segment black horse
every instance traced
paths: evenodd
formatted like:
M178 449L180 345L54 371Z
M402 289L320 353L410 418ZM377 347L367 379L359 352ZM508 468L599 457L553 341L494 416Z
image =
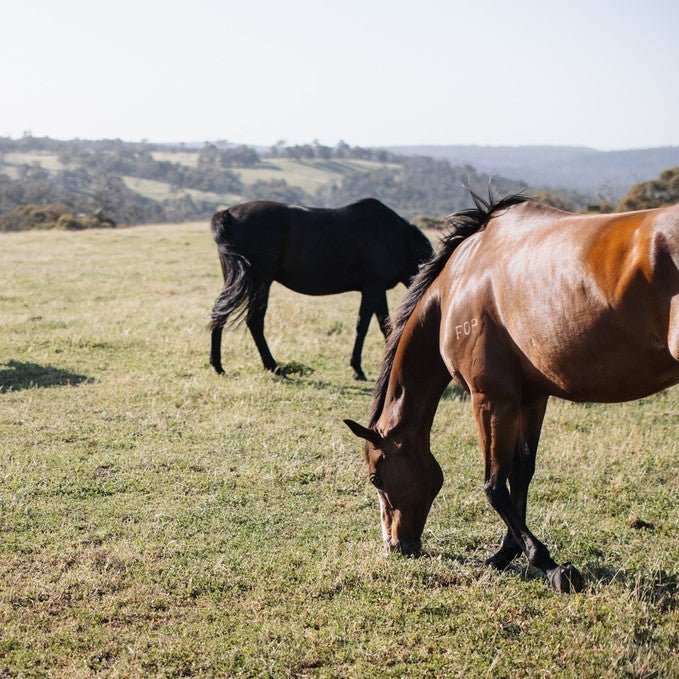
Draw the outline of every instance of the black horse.
M362 347L371 317L375 314L385 338L389 328L386 292L400 282L407 286L422 262L429 259L433 253L430 243L421 232L376 199L369 198L338 209L313 208L262 201L241 204L215 214L211 223L212 235L217 245L224 279L224 286L213 307L211 323L212 341L210 362L219 374L224 373L221 362L221 331L229 319L236 320L244 316L266 369L277 372L278 368L264 338L264 321L271 283L276 281L296 292L312 295L325 295L353 291L361 292L356 338L350 363L357 379L365 379L361 364Z

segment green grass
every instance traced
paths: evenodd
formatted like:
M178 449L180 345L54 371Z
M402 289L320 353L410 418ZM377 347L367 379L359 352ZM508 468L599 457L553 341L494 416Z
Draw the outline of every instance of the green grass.
M204 674L226 676L522 676L618 677L676 676L679 617L677 606L679 389L629 404L585 406L553 401L549 408L529 506L529 524L560 560L572 560L588 579L584 594L556 595L524 561L500 576L482 566L504 532L481 489L482 464L468 401L451 391L441 403L431 442L447 477L423 535L426 555L418 560L384 556L380 543L376 499L368 484L358 443L340 421L344 416L367 421L371 386L352 381L348 364L359 295L307 298L274 286L266 330L275 357L305 366L305 373L282 380L262 371L251 339L242 328L224 333L225 378L218 378L208 366L207 315L220 286L217 258L205 223L105 231L2 234L0 361L0 675L119 676ZM373 377L378 369L383 340L373 325L366 344L364 367ZM630 528L635 517L654 523L653 531ZM391 294L392 307L403 292Z

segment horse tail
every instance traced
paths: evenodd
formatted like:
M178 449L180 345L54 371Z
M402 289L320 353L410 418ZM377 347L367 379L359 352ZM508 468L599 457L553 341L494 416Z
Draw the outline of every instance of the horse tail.
M250 309L257 297L258 288L255 283L251 263L237 248L233 241L230 231L231 216L228 210L215 213L211 222L211 232L218 249L218 254L224 278L224 284L211 312L210 328L212 337L210 362L218 374L224 373L221 363L221 340L222 330L227 323L238 324Z

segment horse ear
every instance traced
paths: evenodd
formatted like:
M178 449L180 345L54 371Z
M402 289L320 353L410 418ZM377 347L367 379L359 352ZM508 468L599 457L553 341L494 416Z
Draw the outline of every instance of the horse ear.
M352 420L348 419L343 419L344 422L357 437L365 439L377 447L381 441L381 437L377 431L367 428Z

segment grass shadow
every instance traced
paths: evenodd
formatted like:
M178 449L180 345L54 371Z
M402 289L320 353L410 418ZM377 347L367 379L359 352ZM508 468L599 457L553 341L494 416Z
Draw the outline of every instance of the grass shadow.
M679 601L679 580L676 573L669 573L663 570L652 572L645 572L625 570L616 570L608 567L594 566L587 566L583 570L586 580L595 581L601 585L608 586L617 583L634 595L637 599L657 606L664 611L675 609Z
M285 377L293 375L302 376L313 374L315 372L312 367L304 364L292 361L284 364L279 364L275 371L274 375L281 377Z
M304 384L308 385L320 390L325 390L330 389L343 395L372 395L374 387L364 382L356 381L348 383L342 384L321 379L313 379L311 380L303 380Z
M60 386L76 385L87 382L92 382L93 378L65 370L49 365L41 365L33 363L12 360L0 365L0 393L35 388L46 388Z
M421 552L421 557L447 562L461 564L465 565L474 563L474 559L467 556L461 553L453 552L447 549L423 548Z
M468 401L470 397L469 393L462 387L453 381L449 386L447 386L442 395L441 400L456 401Z

